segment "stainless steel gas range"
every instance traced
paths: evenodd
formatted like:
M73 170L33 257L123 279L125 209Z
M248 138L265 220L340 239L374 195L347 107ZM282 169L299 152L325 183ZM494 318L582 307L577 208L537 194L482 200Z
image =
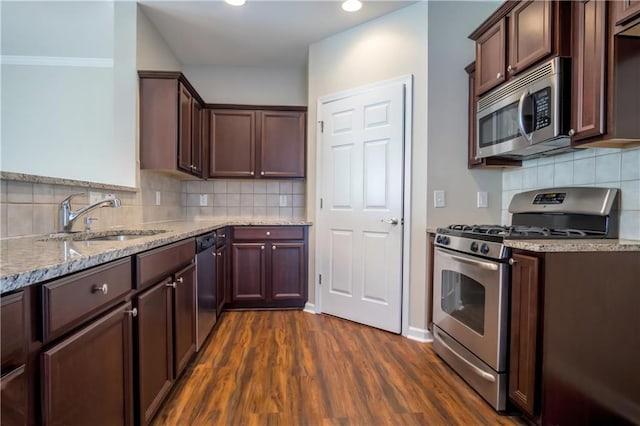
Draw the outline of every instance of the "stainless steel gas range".
M509 210L513 215L511 226L489 225L452 225L437 230L434 257L434 302L433 311L435 351L498 411L506 409L508 358L508 322L511 251L504 243L505 239L618 238L618 189L577 187L567 187L536 190L516 194L510 203Z

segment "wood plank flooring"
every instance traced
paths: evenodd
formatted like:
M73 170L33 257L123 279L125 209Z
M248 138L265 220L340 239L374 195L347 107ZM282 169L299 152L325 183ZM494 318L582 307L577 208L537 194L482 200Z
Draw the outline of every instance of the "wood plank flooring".
M154 420L154 425L474 425L502 425L525 424L517 418L499 415L462 381L433 351L430 344L416 342L403 337L329 316L308 314L300 311L250 311L246 312L225 312L209 340L186 372Z

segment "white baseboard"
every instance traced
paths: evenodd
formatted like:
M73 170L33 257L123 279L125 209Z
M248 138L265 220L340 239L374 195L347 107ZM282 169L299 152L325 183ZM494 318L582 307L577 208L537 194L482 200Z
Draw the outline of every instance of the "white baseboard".
M308 302L306 302L303 311L304 312L312 314L317 314L315 304Z
M409 339L425 343L429 342L433 342L433 336L429 330L409 326L408 334L405 336Z

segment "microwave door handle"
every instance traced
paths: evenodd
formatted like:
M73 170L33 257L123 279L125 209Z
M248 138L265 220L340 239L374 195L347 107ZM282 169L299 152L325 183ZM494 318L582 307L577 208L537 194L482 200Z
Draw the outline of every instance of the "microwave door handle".
M519 101L518 108L518 123L520 131L525 138L531 143L532 135L527 133L524 127L524 122L523 109L525 97L529 95L529 91L530 90L526 89L521 96Z

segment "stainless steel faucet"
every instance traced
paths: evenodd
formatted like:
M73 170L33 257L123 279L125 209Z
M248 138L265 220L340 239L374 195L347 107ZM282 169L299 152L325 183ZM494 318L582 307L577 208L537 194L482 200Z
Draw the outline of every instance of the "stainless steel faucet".
M80 193L78 194L73 194L64 199L60 204L59 209L59 224L60 232L71 232L73 224L78 217L94 209L102 207L112 207L116 208L121 206L121 201L117 198L102 200L84 207L77 210L73 211L71 207L71 199L76 196L84 194Z

